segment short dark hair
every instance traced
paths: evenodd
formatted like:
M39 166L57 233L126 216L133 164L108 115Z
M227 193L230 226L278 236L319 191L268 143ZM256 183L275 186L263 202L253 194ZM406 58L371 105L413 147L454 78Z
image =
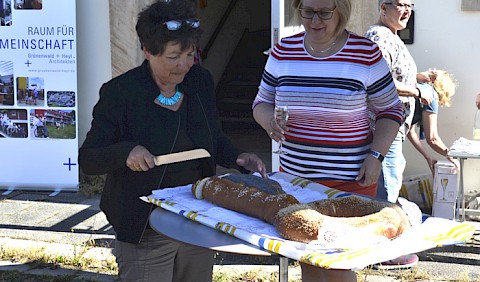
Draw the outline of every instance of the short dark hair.
M197 18L196 8L194 4L191 0L158 0L139 13L136 27L136 31L140 41L142 50L144 47L153 55L162 55L168 42L173 42L180 43L182 52L188 48L198 46L200 38L202 32L200 28L191 28L184 25L178 30L172 31L168 30L164 24L166 21L173 20L183 21L188 19Z

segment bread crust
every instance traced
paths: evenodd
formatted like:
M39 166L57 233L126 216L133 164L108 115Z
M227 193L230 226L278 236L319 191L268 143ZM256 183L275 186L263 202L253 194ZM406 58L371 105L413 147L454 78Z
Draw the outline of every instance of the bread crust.
M248 215L257 218L261 219L273 225L275 217L279 210L290 205L299 203L295 197L289 194L285 194L270 195L254 187L246 187L242 185L223 178L212 177L200 184L202 180L195 182L192 186L192 193L198 196L198 189L201 189L201 194L203 198L219 206Z
M385 207L373 213L361 216L338 217L334 217L323 214L315 209L316 205L309 204L293 205L285 208L279 211L275 220L275 226L280 235L285 238L296 241L308 243L312 241L321 239L319 236L321 229L324 228L324 223L328 221L346 225L362 229L367 232L373 235L381 235L390 239L398 236L403 232L402 221L402 216L394 209L389 207ZM345 206L339 205L337 209L342 211L346 209L351 210Z
M215 177L211 177L195 182L192 186L192 193L199 199L203 198L219 206L263 220L275 226L280 235L287 239L307 243L319 239L319 233L325 221L336 222L353 227L363 228L372 234L385 236L390 239L398 236L411 226L404 211L397 205L392 203L367 199L355 196L315 201L302 205L294 196L287 194L270 195L254 187L246 187L226 179Z

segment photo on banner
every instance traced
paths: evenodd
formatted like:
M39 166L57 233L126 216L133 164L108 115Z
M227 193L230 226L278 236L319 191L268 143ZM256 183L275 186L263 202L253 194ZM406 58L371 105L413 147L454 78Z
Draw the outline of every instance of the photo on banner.
M79 181L79 169L76 162L78 157L78 117L76 27L76 0L0 0L0 147L2 151L0 190L15 190L78 191ZM26 167L32 168L25 173Z

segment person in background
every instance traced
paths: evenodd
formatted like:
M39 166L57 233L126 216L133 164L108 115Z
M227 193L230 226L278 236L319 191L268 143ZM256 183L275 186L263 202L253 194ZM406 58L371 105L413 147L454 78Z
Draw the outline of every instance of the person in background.
M190 184L201 178L214 175L217 164L245 171L255 171L266 177L265 165L256 154L239 152L222 132L215 106L214 82L210 73L194 62L195 51L201 35L200 22L190 0L161 1L153 3L139 14L136 29L145 58L141 65L105 83L100 90L100 98L93 110L93 122L85 140L79 151L79 165L86 174L95 175L107 174L107 178L101 199L100 206L116 233L114 252L118 264L119 278L123 281L195 282L212 280L214 253L209 250L182 244L159 234L150 227L148 220L154 206L139 199L140 196L150 195L153 190ZM156 166L154 162L154 156L190 150L204 147L212 157Z
M33 8L33 4L34 0L24 0L23 7L23 9L31 9Z
M44 128L44 124L41 117L37 114L35 114L35 116L33 118L34 132L36 132L36 137L43 137Z
M301 24L305 31L283 39L273 48L265 66L258 93L253 103L253 114L256 121L274 141L283 142L283 148L287 154L280 154L280 170L339 190L372 196L376 196L377 182L380 172L382 160L393 140L403 119L403 110L390 71L377 45L365 38L345 29L351 14L351 0L294 0L292 4L296 24ZM301 263L303 281L356 281L355 272L347 270L325 269ZM288 123L282 128L274 117L275 106L287 106L289 114ZM376 118L376 133L371 130L368 108L372 108Z
M439 135L438 128L438 116L439 106L450 107L452 97L455 93L456 83L451 74L443 70L435 70L435 78L432 83L419 83L418 86L422 93L432 92L434 98L429 105L424 105L417 101L414 117L412 123L412 127L408 134L408 138L417 150L426 160L433 175L434 171L434 166L437 160L431 156L425 149L420 141L421 139L425 139L430 147L439 154L445 157L459 169L459 165L458 160L448 156L448 152L449 148L445 145ZM416 131L414 126L418 124L419 126L419 135Z
M46 137L44 138L48 137L48 130L47 125L46 118L47 117L43 116L42 115L41 120L43 124L43 137Z
M405 115L405 119L382 164L382 172L378 181L377 198L385 199L394 203L397 201L402 184L403 174L406 162L402 152L403 148L403 143L411 126L415 108L415 99L419 99L425 104L430 104L432 98L431 93L422 93L417 87L417 68L415 62L404 43L398 35L398 31L406 28L409 19L414 6L411 0L379 0L379 10L380 14L377 23L369 28L365 35L369 39L378 44L388 64L401 100L404 105ZM430 82L430 73L425 72L418 74L418 79L422 82Z
M38 93L38 89L35 87L33 90L33 99L34 105L37 105L38 95L39 95Z
M42 0L34 0L33 5L32 3L32 8L35 9L42 9Z
M367 31L365 36L377 44L381 50L384 58L387 62L396 87L401 100L404 106L405 115L405 119L385 157L385 161L382 164L381 174L378 181L377 198L384 199L394 203L397 202L403 179L403 174L406 164L403 154L403 143L411 127L415 109L415 99L420 100L424 104L430 104L432 100L432 96L430 92L424 93L417 87L417 82L431 82L435 73L430 71L418 73L416 64L404 43L398 34L399 30L405 29L412 13L414 6L411 0L379 0L378 4L379 10L379 18L376 24L371 26ZM418 263L418 255L412 254L395 259L374 266L378 268L408 268Z
M25 104L27 105L31 104L32 99L33 99L31 95L31 91L27 89L25 89L26 94L25 95Z

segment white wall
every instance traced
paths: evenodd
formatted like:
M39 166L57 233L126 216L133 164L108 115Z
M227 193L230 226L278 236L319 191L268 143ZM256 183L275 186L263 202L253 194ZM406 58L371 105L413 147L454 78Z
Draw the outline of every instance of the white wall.
M92 118L92 110L98 99L98 94L100 86L105 82L111 79L112 75L111 66L111 60L109 18L109 5L108 0L82 0L76 1L77 15L77 52L78 62L77 66L78 80L78 111L79 124L78 122L79 145L82 144L90 127Z
M458 87L450 108L441 108L438 116L439 134L447 146L451 146L454 141L461 137L472 139L474 115L476 111L475 100L476 94L480 92L480 38L479 34L480 22L480 12L461 12L461 1L443 0L420 0L415 2L415 25L414 44L407 45L417 64L419 71L434 67L438 69L444 69L452 73L458 82ZM405 171L405 176L429 172L428 168L424 160L407 140L404 149L404 153L407 159L407 167ZM468 190L480 192L480 160L467 160L465 164L465 185ZM439 159L443 158L430 150L432 154L436 155ZM425 147L429 149L428 145L424 142Z

